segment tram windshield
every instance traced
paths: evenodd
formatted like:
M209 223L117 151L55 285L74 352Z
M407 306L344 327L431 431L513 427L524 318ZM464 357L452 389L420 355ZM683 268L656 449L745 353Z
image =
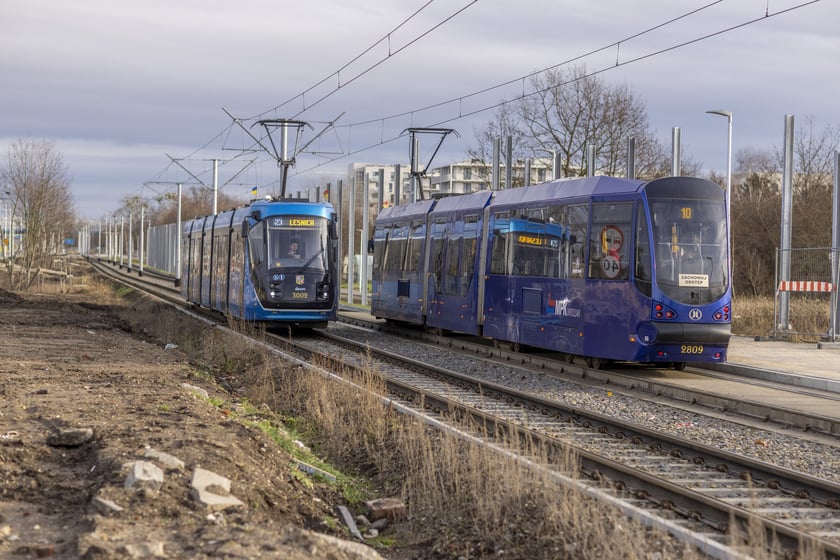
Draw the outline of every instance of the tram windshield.
M267 218L268 233L266 250L269 257L269 268L293 268L310 271L327 270L328 256L328 234L327 219L313 216L283 216Z
M659 198L650 196L649 202L655 251L656 281L661 290L668 296L678 301L692 305L698 305L715 301L724 295L728 286L728 253L726 231L726 208L722 199Z

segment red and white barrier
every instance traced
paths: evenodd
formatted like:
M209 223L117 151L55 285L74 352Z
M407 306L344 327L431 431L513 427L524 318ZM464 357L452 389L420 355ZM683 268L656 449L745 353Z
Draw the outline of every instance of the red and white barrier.
M831 282L815 281L781 281L778 288L778 292L831 292L836 290Z

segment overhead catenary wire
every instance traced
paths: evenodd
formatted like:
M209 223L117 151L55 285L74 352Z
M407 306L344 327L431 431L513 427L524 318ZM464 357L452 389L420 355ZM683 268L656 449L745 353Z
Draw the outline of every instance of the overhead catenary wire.
M341 72L352 65L385 41L389 42L388 55L337 87L333 91L326 94L307 108L311 108L336 92L343 86L355 81L392 57L437 29L476 3L479 0L473 0L443 20L437 23L395 51L390 48L390 41L393 34L403 27L432 4L436 0L429 0L419 8L384 35L338 69L306 89L273 108L244 120L257 120L271 112L275 112L296 99L303 99L304 95L318 87L334 77L339 77ZM198 153L206 149L225 135L229 135L235 124L237 124L237 119L233 119L224 129L201 147L181 159L191 159ZM151 180L158 180L172 167L172 161ZM255 151L254 146L259 145L259 141L246 148L239 152ZM291 118L296 118L307 109L304 109Z
M297 99L302 98L308 93L314 90L328 81L332 78L340 79L341 73L385 41L389 42L388 56L380 60L377 64L378 65L405 48L405 46L394 52L391 51L390 44L390 40L393 34L417 16L436 0L428 0L426 3L397 25L383 36L339 68L316 83L272 108L251 117L247 120L253 120L262 118L267 114L276 111ZM409 42L406 46L412 44L432 31L462 12L471 5L475 4L479 0L472 0L468 5L458 11L454 14L425 32L420 36ZM341 83L334 91L336 91L342 87ZM356 75L351 82L360 76ZM349 81L343 84L346 85Z
M459 103L466 99L490 92L527 79L554 68L580 60L656 30L688 17L724 1L716 0L698 8L609 44L582 54L547 68L521 76L511 80L451 99L400 113L339 126L339 128L348 128L410 116L458 101ZM302 99L305 94L310 92L330 79L339 76L341 72L385 41L435 1L430 0L387 33L338 69L306 89L272 108L242 120L252 120L262 118L267 114L278 110L296 99ZM388 55L382 58L325 94L290 118L295 118L336 93L343 87L361 78L375 68L440 27L479 1L473 0L443 20L437 23L395 51L389 50ZM189 159L207 147L231 129L240 119L234 119L229 125L212 139L183 159ZM460 117L470 116L500 106L501 103L464 114ZM320 167L347 156L349 153L325 161L315 167ZM372 147L394 141L402 136L397 136L372 145ZM261 142L257 141L248 148L242 149L243 153L252 149Z
M630 40L664 27L724 1L717 0L708 4L645 30L551 66L471 93L422 107L382 117L378 117L337 126L336 128L348 128L359 127L407 117L415 118L417 114L458 103L458 114L426 125L433 127L444 125L498 108L517 99L522 99L545 92L550 88L525 92L523 86L523 92L518 98L499 101L464 113L462 104L463 100L493 91L528 79L543 73L580 60L626 43ZM765 12L761 16L660 49L622 61L617 59L615 63L598 69L586 72L572 80L552 86L565 85L663 54L730 32L815 4L822 0L809 0L773 13ZM363 148L354 150L343 156L318 163L305 169L299 170L297 174L302 174L334 162L350 155L354 155L403 138L405 134L401 133Z
M585 73L576 79L589 77L660 55L800 9L821 1L811 0L771 13L768 6L761 16L660 49L625 60L620 60L620 47L635 39L680 21L725 1L716 0L645 29L545 68L469 93L443 101L393 114L335 126L347 130L350 137L353 129L376 123L383 128L386 121L410 117L412 127L417 114L458 103L457 114L434 123L428 123L423 126L439 126L501 107L513 100L504 100L468 111L463 111L463 101L484 94L521 82L524 87L519 99L538 94L541 90L526 92L525 87L526 80L559 67L583 60L596 54L615 48L616 56L614 64ZM374 65L362 71L295 115L295 117L337 92L345 85L362 77L371 70L450 20L477 1L473 1L445 20L440 22L393 53L389 50L389 54ZM300 175L353 155L361 153L403 138L403 133L390 137L380 134L380 141L369 144L361 148L350 150L337 157L326 159L293 174ZM337 75L391 35L391 31L339 69L306 90L269 110L257 115L257 117L279 109ZM226 128L193 154L205 149L232 128L230 123ZM398 29L428 6L431 0L393 29Z

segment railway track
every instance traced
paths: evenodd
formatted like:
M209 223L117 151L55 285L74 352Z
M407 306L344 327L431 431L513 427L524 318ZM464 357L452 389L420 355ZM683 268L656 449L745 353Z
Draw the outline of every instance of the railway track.
M826 556L840 559L840 484L790 470L611 417L564 404L471 375L467 375L376 348L370 340L384 335L353 337L334 334L338 330L347 335L348 328L321 331L293 340L275 336L284 351L310 362L316 354L341 363L340 369L374 368L385 377L392 402L478 440L500 445L513 434L532 441L560 456L568 446L580 462L577 472L552 471L558 479L611 503L644 522L664 529L713 557L734 557L739 553L726 545L727 534L735 525L742 535L759 519L768 543L774 543L776 554L794 557L803 545L824 551ZM158 298L173 294L175 288L154 287ZM455 342L450 352L478 352ZM587 377L592 371L584 367L580 377ZM427 352L442 354L442 350L431 348ZM534 468L553 469L549 463ZM136 288L144 281L135 279Z
M745 366L737 368L737 373L691 366L680 372L632 365L614 365L601 370L579 363L570 363L551 353L525 350L516 351L503 347L495 347L483 340L462 336L449 337L409 328L395 327L353 314L341 318L352 324L391 333L431 344L491 358L593 385L615 387L707 408L714 411L745 416L766 423L840 437L840 393L827 388L810 388L795 384L800 380L778 375L776 381L763 381L752 369ZM791 406L791 395L797 395L799 407Z
M369 361L372 352L390 365L385 367L392 393L410 402L419 403L450 418L469 418L471 423L483 427L485 433L514 430L547 446L571 445L580 459L582 478L594 482L608 482L609 495L627 500L629 504L661 517L660 521L675 523L690 532L696 545L723 542L733 520L744 530L756 516L763 520L770 543L775 537L791 555L802 541L818 542L830 557L840 557L840 485L654 430L538 397L478 378L411 360L328 332L322 335L330 338L336 346L328 352L348 355L355 352ZM319 339L317 346L325 349L328 345Z

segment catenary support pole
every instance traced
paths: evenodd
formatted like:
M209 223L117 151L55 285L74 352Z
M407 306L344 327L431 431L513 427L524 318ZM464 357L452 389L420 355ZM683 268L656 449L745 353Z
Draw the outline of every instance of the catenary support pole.
M831 255L833 291L831 293L832 303L831 310L830 335L832 342L838 341L838 323L840 320L840 292L838 288L840 284L840 151L836 151L834 155L834 177L832 199L832 242Z
M791 272L792 215L792 191L793 173L794 115L786 115L784 134L782 190L781 243L779 265L779 281L789 281ZM791 327L790 323L789 292L781 291L779 297L779 323L778 328L783 331L788 331Z
M673 127L672 132L672 158L671 175L676 177L681 175L681 156L680 131L679 127Z

